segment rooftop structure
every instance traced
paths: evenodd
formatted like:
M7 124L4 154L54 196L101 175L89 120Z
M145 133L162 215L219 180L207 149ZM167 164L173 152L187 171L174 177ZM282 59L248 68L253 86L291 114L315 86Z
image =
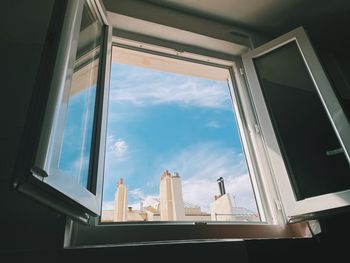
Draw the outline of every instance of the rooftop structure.
M172 174L166 169L160 177L160 194L155 203L143 205L144 198L141 198L140 208L136 209L128 205L128 189L122 178L119 179L115 196L115 210L102 210L102 222L109 222L142 221L253 221L255 222L260 220L258 214L243 207L237 207L231 200L230 194L225 191L224 180L221 176L218 180L220 194L215 196L213 201L210 206L210 213L203 212L200 206L187 202L183 200L182 185L180 175L176 172Z

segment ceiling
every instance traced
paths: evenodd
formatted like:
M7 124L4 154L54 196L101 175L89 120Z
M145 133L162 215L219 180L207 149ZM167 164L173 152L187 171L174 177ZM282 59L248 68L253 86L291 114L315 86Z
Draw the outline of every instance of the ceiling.
M126 2L145 3L178 11L198 17L214 21L233 25L263 34L269 37L274 37L287 32L290 30L302 25L311 31L315 38L330 41L350 41L349 33L350 17L350 0L233 0L126 0L101 0L106 4L106 8L114 5L119 8L121 2ZM25 0L17 0L15 5L10 1L5 1L1 9L0 24L5 25L9 23L12 26L0 27L1 38L13 41L25 40L32 43L42 42L43 41L41 32L45 31L50 12L43 13L41 10L49 10L54 1L41 0L37 0L37 6L44 6L39 10ZM31 25L30 27L22 27L23 23ZM13 19L13 17L21 17L21 19Z
M312 27L313 31L323 28L328 28L331 32L331 26L340 26L346 28L350 25L350 0L336 0L332 1L328 0L143 0L147 2L187 13L197 16L229 24L239 25L243 28L253 30L269 36L276 36L284 33L301 25Z

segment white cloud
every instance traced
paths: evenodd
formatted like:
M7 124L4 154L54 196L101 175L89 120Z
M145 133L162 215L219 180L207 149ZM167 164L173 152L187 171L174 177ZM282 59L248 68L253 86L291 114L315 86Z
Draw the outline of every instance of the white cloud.
M149 194L147 195L139 188L134 188L136 189L129 190L128 199L128 205L129 207L133 207L134 210L139 210L140 208L140 203L142 202L144 207L151 206L155 207L158 205L159 201L159 196L157 195L153 195ZM114 199L109 201L103 201L102 205L102 209L105 210L114 210L115 203Z
M159 196L150 194L146 195L140 188L136 188L129 191L129 196L131 200L129 200L129 206L133 207L133 209L139 210L141 202L143 203L143 207L152 206L156 208L159 202Z
M119 139L111 146L111 150L117 155L122 155L127 151L128 147L128 146L125 141L121 140L123 139Z
M214 143L204 143L191 146L185 149L170 160L159 160L163 169L168 169L172 172L176 171L180 174L182 181L183 195L184 201L200 206L203 211L210 212L209 208L214 199L214 196L219 194L219 188L217 182L217 178L222 177L224 178L226 192L230 194L233 203L237 206L246 208L256 212L256 206L249 175L246 166L243 154L240 152L235 152L226 148L222 145ZM159 199L159 193L145 193L145 189L139 188L129 189L129 205L135 209L140 209L140 204L142 200L144 208L149 205L157 206ZM114 206L113 201L103 202L103 210ZM159 188L159 173L155 178L149 180L156 180Z
M221 128L221 125L217 122L219 121L213 120L209 122L205 125L208 127L216 129Z
M238 206L244 207L251 210L256 211L255 200L245 162L244 158L241 153L237 153L216 144L199 144L201 145L192 146L184 150L179 154L175 158L165 165L169 170L178 171L182 177L183 195L185 201L201 206L202 210L209 212L210 203L214 200L214 196L219 194L219 188L216 180L220 177L224 178L226 192L230 194L233 202Z
M103 201L102 206L102 210L114 210L115 203L113 199L112 201Z
M121 159L123 156L124 158L128 149L128 145L127 144L124 140L120 138L115 140L113 136L108 136L107 139L107 145L108 155L112 154L117 157Z
M214 196L219 194L219 188L216 182L213 178L198 179L194 178L191 178L187 180L183 180L183 190L184 200L195 204L200 206L203 210L209 212L209 208L210 204L214 200ZM247 208L254 211L256 210L254 201L252 198L251 186L250 181L248 174L244 174L238 177L228 176L225 177L225 188L227 193L229 193L232 201L232 204L238 206Z
M129 192L131 195L132 196L136 198L144 199L145 198L145 194L143 192L140 188L136 188L129 191Z
M190 77L184 77L180 78L173 76L166 76L155 73L154 75L146 73L144 78L140 77L130 78L124 75L122 80L116 84L115 80L112 84L112 88L110 97L112 102L127 102L141 106L147 104L152 104L175 103L184 106L192 106L213 108L222 109L230 109L230 99L227 86L218 82L211 82L208 85L208 81L195 80ZM128 72L128 74L133 74Z
M128 144L124 140L120 139L115 139L114 136L108 136L106 142L105 168L104 171L104 192L107 199L114 198L114 193L116 189L117 182L120 177L126 178L133 173L133 167L127 167L123 166L123 174L121 175L115 171L120 171L123 164L128 163L126 162L130 156Z

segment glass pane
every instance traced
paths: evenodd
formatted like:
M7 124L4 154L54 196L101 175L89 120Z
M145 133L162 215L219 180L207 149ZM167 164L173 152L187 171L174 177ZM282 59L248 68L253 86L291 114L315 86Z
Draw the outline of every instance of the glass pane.
M348 44L342 43L343 48L338 47L338 42L333 44L334 46L327 43L326 47L320 48L318 50L318 54L320 55L320 59L322 59L324 69L326 70L331 81L332 85L335 90L339 100L341 102L342 108L348 119L350 122L350 58L350 51L348 48Z
M228 84L229 70L114 47L111 77L111 90L109 106L108 135L105 169L102 222L138 221L260 221L259 215L237 124L233 110Z
M95 106L95 102L100 55L102 29L102 25L87 6L84 6L78 41L78 46L74 66L73 74L69 89L66 88L63 101L61 107L62 130L58 131L56 141L62 143L56 147L60 150L54 154L54 157L59 156L52 164L52 169L68 175L86 188L88 184L91 146Z
M324 108L298 48L294 41L253 60L259 80L279 144L297 200L333 192L349 189L350 185L350 172L348 163Z

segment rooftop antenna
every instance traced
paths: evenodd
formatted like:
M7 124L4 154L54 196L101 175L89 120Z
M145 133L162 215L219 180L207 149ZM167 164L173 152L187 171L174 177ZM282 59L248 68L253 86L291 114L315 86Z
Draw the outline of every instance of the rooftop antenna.
M134 196L139 199L140 205L140 211L142 212L144 210L143 203L145 200L141 195L137 193L133 193Z
M144 199L142 198L140 198L140 211L142 212L144 210L143 203Z
M232 198L233 198L233 207L237 207L236 202L236 197L234 194Z

